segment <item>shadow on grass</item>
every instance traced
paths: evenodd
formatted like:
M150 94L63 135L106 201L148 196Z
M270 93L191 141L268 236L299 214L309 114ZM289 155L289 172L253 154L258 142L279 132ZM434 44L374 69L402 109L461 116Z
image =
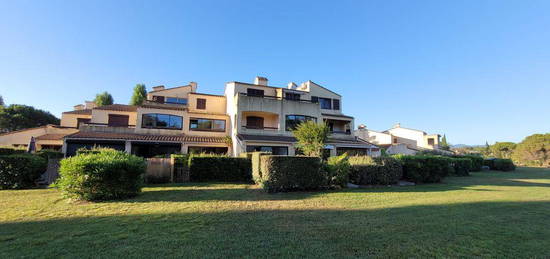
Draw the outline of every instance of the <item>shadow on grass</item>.
M102 257L202 257L318 257L459 257L541 257L550 256L548 245L550 241L550 202L485 202L475 203L403 207L368 210L305 209L301 210L240 210L236 211L125 215L117 215L100 217L68 218L42 221L5 223L0 224L0 258L27 257L44 257L48 258L67 257L75 258Z
M312 192L296 192L269 194L260 189L256 186L244 183L239 184L229 183L195 183L151 185L138 197L120 202L123 203L135 203L158 202L162 201L171 202L214 201L256 201L279 200L300 200L329 193L344 193L348 192L359 193L404 192L436 192L462 190L477 191L497 191L489 187L494 186L531 187L550 187L550 183L536 182L531 182L537 180L550 181L550 170L545 171L540 169L531 170L531 168L521 168L514 172L478 172L474 173L469 177L453 177L445 178L443 183L433 184L423 184L414 186L400 187L396 186L388 187L383 186L370 188L349 189ZM474 186L484 186L477 188Z

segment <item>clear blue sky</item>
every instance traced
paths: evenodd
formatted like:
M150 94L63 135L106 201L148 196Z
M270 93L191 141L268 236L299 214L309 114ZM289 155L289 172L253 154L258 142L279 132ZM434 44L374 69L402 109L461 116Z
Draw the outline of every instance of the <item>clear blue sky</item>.
M177 86L197 81L201 92L222 94L225 81L251 81L257 74L268 77L272 85L285 86L289 81L300 82L312 80L342 94L344 112L355 117L357 126L362 123L375 130L385 130L398 121L404 126L447 135L450 143L483 144L487 141L519 141L528 134L550 132L550 1L310 1L218 1L2 1L0 11L0 93L7 103L29 104L59 115L76 104L93 99L96 93L106 90L112 93L116 103L128 103L134 84Z

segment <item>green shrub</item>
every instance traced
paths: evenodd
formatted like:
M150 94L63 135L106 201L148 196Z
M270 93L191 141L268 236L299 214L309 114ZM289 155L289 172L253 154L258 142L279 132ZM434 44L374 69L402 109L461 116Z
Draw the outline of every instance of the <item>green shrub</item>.
M451 159L453 166L453 175L460 176L467 176L471 175L469 173L472 167L472 159L468 158L451 158Z
M87 154L97 154L101 153L105 151L116 151L116 150L112 148L107 148L100 147L96 148L89 149L85 148L80 148L76 151L76 155Z
M391 157L377 157L373 158L369 156L354 156L349 158L349 162L351 165L350 181L355 184L362 185L387 185L396 183L403 177L403 170L401 162L395 158Z
M38 155L46 159L59 159L64 157L64 154L61 152L53 150L43 149L35 153Z
M451 158L440 156L411 156L404 155L395 157L403 163L403 178L409 181L417 183L435 183L440 182L442 178L453 173L454 169L451 165Z
M45 172L47 168L47 160L39 156L28 154L15 154L11 155L0 156L0 189L18 189L27 188L35 186L35 182L40 178L41 174Z
M19 154L25 153L27 151L24 149L19 149L7 147L1 147L0 150L0 156L8 155Z
M467 158L471 160L472 164L472 166L470 169L470 171L475 172L481 171L483 164L483 157L482 157L478 155L466 155L462 156L458 156L462 158Z
M483 162L484 165L489 167L491 170L504 171L514 171L516 167L512 160L510 159L509 159L489 158L491 159L485 159Z
M143 182L143 178L146 168L146 163L142 158L119 151L108 149L97 149L85 154L81 154L68 158L62 160L60 164L60 176L54 186L59 188L66 197L77 199L90 201L123 199L136 196L140 193Z
M225 156L207 155L209 156L201 155L190 155L189 159L190 181L213 181L236 182L252 182L251 165L250 160L245 158L237 158Z
M267 192L281 192L305 190L316 190L327 186L327 177L325 172L321 168L321 159L317 157L265 155L260 157L261 171L261 178L259 183Z
M351 171L351 167L346 153L338 156L329 157L326 164L326 168L328 180L329 185L334 186L346 187L346 186L349 181L349 175Z

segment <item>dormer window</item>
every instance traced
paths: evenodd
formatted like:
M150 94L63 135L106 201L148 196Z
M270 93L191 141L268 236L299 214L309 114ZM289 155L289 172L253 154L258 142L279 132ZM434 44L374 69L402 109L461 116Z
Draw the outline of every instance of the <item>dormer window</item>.
M168 97L167 96L165 103L176 104L186 105L188 104L188 100L185 98Z

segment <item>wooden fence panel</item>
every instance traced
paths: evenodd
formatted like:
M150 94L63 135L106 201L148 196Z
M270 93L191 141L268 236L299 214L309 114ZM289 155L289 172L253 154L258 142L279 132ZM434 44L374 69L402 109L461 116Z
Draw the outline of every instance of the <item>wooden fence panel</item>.
M173 182L173 160L170 158L147 158L147 167L145 177L145 181L148 183L154 183Z

